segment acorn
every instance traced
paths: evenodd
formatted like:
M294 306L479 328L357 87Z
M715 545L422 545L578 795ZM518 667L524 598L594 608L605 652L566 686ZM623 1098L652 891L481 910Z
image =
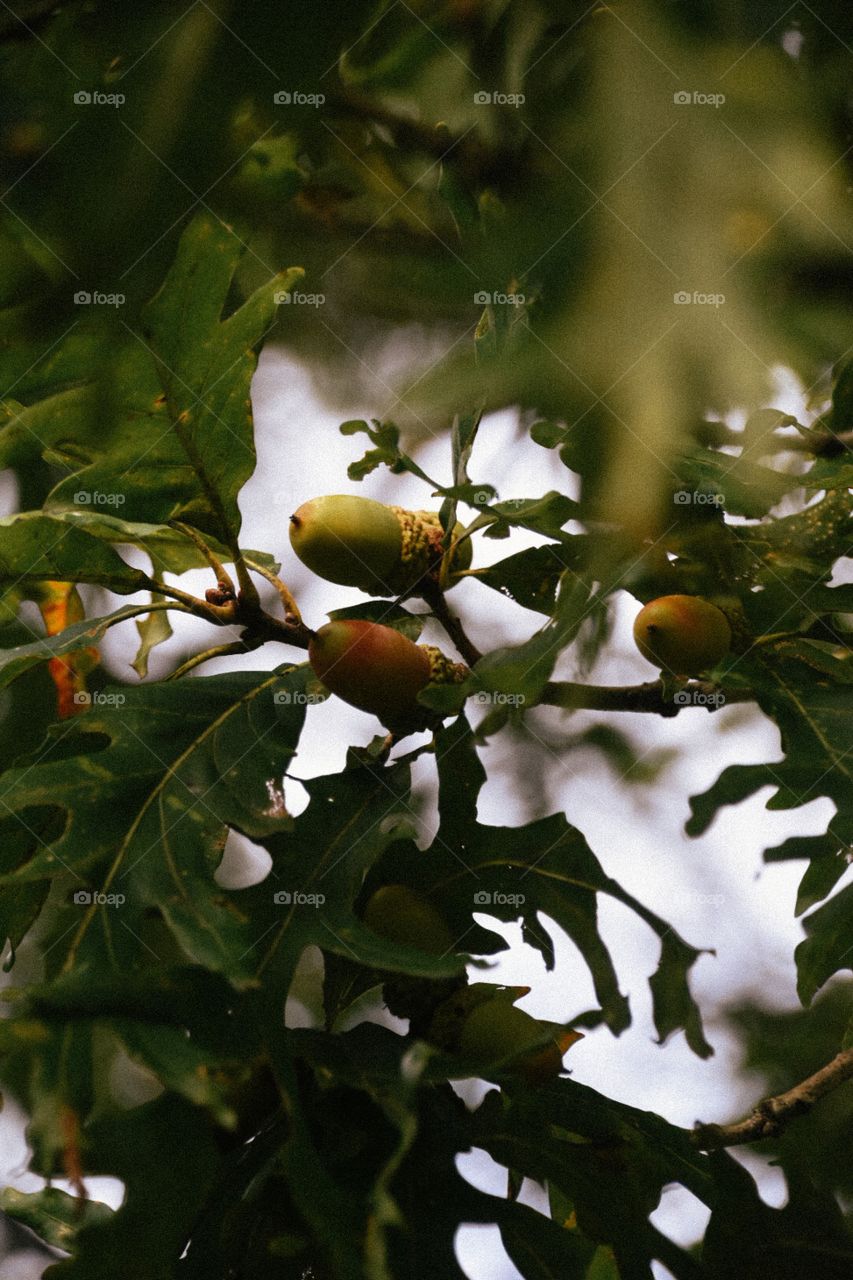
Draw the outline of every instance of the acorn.
M363 917L364 921L373 932L390 941L418 948L428 953L441 956L453 950L454 942L447 923L429 900L405 884L388 884L377 889L368 900Z
M732 630L725 613L715 605L699 597L686 595L671 595L660 597L646 604L635 619L633 633L638 649L648 661L675 676L696 676L715 667L729 651L732 643Z
M510 1074L519 1076L529 1085L543 1084L557 1077L561 1072L563 1055L570 1046L582 1037L581 1033L565 1030L553 1024L539 1020L505 1000L492 999L478 1005L470 1011L462 1026L459 1051L464 1056L496 1063L508 1058L506 1069ZM553 1039L544 1045L540 1042L546 1029L553 1030Z
M443 956L454 951L454 941L447 923L428 899L404 884L388 884L377 889L366 903L363 920L374 933L390 941L417 948L432 955ZM464 972L441 980L398 974L383 978L383 998L386 1006L393 1015L410 1020L410 1030L417 1035L425 1035L436 1008L467 983L467 976Z
M400 734L416 732L440 723L441 718L417 702L417 694L430 683L460 683L469 673L464 664L453 662L434 646L417 645L393 628L357 619L338 619L325 624L312 637L309 643L309 661L316 675L329 690L351 705L375 715L391 731Z
M444 533L437 512L411 511L355 495L327 495L303 503L290 518L290 540L294 551L305 565L325 580L381 596L396 596L411 592L428 578L436 580L442 557ZM472 551L470 539L466 539L454 552L448 585L453 585L453 574L467 569L471 565ZM463 525L456 523L453 537L462 535Z

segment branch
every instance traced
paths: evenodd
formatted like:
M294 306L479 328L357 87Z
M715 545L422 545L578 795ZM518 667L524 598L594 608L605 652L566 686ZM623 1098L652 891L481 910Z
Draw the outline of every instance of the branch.
M725 705L756 700L754 692L744 689L719 687L710 682L691 682L678 689L674 694L665 690L661 680L626 687L587 685L569 682L548 682L539 702L572 710L580 709L655 713L665 717L671 717L688 707L702 707L711 712Z
M479 661L482 655L467 635L459 619L449 610L443 591L433 582L427 578L419 588L420 593L429 606L434 616L451 639L468 666L473 666Z
M745 1120L726 1125L697 1124L690 1138L697 1147L708 1150L757 1141L777 1135L790 1120L810 1110L819 1099L853 1077L853 1047L839 1053L833 1060L802 1082L783 1093L763 1100Z

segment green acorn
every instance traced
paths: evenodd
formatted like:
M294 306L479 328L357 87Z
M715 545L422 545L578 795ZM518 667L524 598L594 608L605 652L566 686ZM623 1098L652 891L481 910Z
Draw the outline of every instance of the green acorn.
M416 947L428 953L441 956L453 950L453 938L447 923L429 900L405 884L387 884L374 891L365 908L364 921L373 932L390 941L404 945Z
M430 683L460 683L469 672L463 664L453 662L434 646L418 646L393 628L357 619L337 619L320 627L309 642L309 660L315 673L326 687L351 705L375 715L393 732L400 734L416 732L440 723L441 718L417 702L417 694Z
M305 565L324 579L341 585L354 586L374 595L395 596L413 591L425 579L436 577L442 556L443 532L437 512L411 511L355 495L329 495L310 500L299 507L290 519L290 540L295 553ZM469 568L472 556L471 542L468 538L454 553L452 571L456 573ZM456 523L453 536L462 535L463 525Z
M405 884L388 884L377 889L366 903L363 920L373 932L391 941L418 948L430 954L442 956L454 951L454 941L447 923L429 900ZM463 971L457 976L441 979L432 979L399 974L386 977L383 984L383 996L386 1006L393 1015L409 1020L413 1034L424 1034L437 1007L468 981Z

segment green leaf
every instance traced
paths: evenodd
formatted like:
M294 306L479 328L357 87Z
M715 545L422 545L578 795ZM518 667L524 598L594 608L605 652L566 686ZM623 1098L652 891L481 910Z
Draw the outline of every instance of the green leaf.
M550 616L553 612L560 580L566 568L579 572L588 548L588 540L585 535L576 535L570 543L550 543L544 546L526 549L485 568L476 568L468 571L465 576L474 578L525 607Z
M722 670L720 678L753 687L759 707L779 725L785 757L780 763L728 766L707 792L691 798L692 815L686 827L691 836L705 831L722 805L738 803L768 784L775 790L766 805L773 810L796 808L826 795L837 807L825 834L807 839L795 838L765 852L766 860L808 856L818 865L801 887L800 909L814 901L821 890L829 891L843 867L839 852L853 845L853 775L849 753L849 721L853 705L853 668L849 652L829 643L799 639L784 641L762 655L732 658L730 673Z
M664 1186L677 1181L705 1203L714 1204L714 1188L709 1159L691 1145L689 1133L654 1115L606 1098L592 1089L563 1078L536 1090L518 1089L502 1102L496 1092L489 1093L471 1119L471 1139L501 1163L544 1184L558 1187L574 1208L581 1233L613 1247L620 1276L651 1276L650 1261L659 1256L659 1239L647 1217L659 1203Z
M202 1112L181 1099L166 1096L128 1111L115 1112L88 1125L85 1132L87 1161L93 1173L113 1175L126 1184L126 1196L121 1208L104 1220L85 1224L76 1234L74 1257L49 1267L50 1280L113 1280L118 1274L129 1280L172 1280L198 1214L212 1188L220 1166L220 1155Z
M166 608L152 609L142 620L135 623L140 640L140 644L132 665L133 669L141 680L148 675L149 658L152 650L170 639L173 633ZM160 597L152 595L152 603L156 602Z
M385 465L395 474L410 472L433 486L433 482L429 478L414 461L399 449L399 430L395 424L374 419L372 427L364 420L350 420L343 423L339 428L342 435L352 435L364 432L375 446L366 452L362 459L349 465L347 473L350 480L361 481L380 466Z
M758 1280L771 1274L775 1280L797 1280L804 1275L820 1276L822 1280L845 1280L853 1267L853 1244L838 1205L831 1194L800 1182L791 1185L788 1203L781 1209L772 1208L763 1202L749 1173L727 1153L717 1152L711 1158L717 1190L713 1211L705 1235L702 1254L704 1266L712 1280L726 1280L731 1275L732 1259L737 1256L739 1273L747 1280Z
M607 893L637 913L662 939L660 967L651 981L656 1026L662 1039L682 1027L693 1051L704 1057L712 1052L703 1035L700 1016L688 988L687 973L701 953L684 942L668 925L629 894L604 871L582 835L559 813L518 828L488 826L476 820L476 799L485 779L468 727L461 720L438 734L440 828L426 855L417 856L396 845L381 866L386 879L400 878L430 892L436 905L452 923L455 910L481 910L504 921L521 921L524 940L539 951L549 969L554 965L554 944L540 918L540 912L554 920L573 940L588 967L608 1026L617 1035L631 1023L628 1002L620 991L612 961L597 926L597 894Z
M66 521L35 512L0 519L0 584L49 580L90 583L105 587L118 594L125 595L145 588L150 584L147 575L129 565L110 547L98 538Z
M163 609L179 607L172 603L152 612L151 604L125 606L111 614L101 618L87 619L74 623L58 634L10 649L0 650L0 687L14 680L31 667L91 645L97 645L111 627L129 619L145 615L156 618L166 616Z
M802 921L808 937L795 950L798 974L798 993L803 1004L809 1004L816 993L833 974L853 966L853 885L849 885Z
M48 500L49 514L57 520L111 544L129 544L144 550L151 558L153 572L159 577L164 573L181 573L191 568L206 567L208 562L196 543L180 529L166 525L148 524L126 520L86 507L77 506L73 509L51 508ZM280 564L268 553L247 550L245 556L277 573ZM208 535L205 540L212 551L224 562L230 559L228 548L216 538ZM61 532L57 526L57 537Z
M338 619L355 618L385 625L401 632L413 641L417 641L423 629L425 618L409 611L386 600L374 600L332 611L328 615L330 619Z
M98 1201L89 1199L83 1200L55 1187L47 1187L35 1193L26 1193L7 1186L0 1194L0 1210L14 1220L31 1230L48 1245L69 1252L73 1250L79 1230L108 1221L114 1212L110 1207Z
M226 543L234 542L241 524L236 495L255 467L250 388L260 345L275 320L276 294L287 292L303 272L295 267L274 277L223 319L234 275L246 247L232 229L212 215L203 212L192 221L181 238L176 258L161 289L144 310L142 333L128 326L106 355L96 350L89 365L79 365L74 386L38 400L10 419L0 435L0 460L7 464L21 452L21 441L40 440L42 456L72 472L55 486L48 498L49 508L116 510L124 520L159 526L180 518Z
M243 673L118 689L105 694L72 724L54 733L34 764L6 773L6 804L11 814L23 814L36 805L66 812L60 835L43 843L17 870L5 872L4 881L12 885L52 879L62 867L75 872L75 901L66 905L62 932L73 930L75 948L92 933L113 967L129 963L145 945L147 912L159 913L187 956L242 982L253 974L252 948L260 932L238 895L221 890L213 880L229 825L255 838L288 828L291 822L281 797L281 780L293 756L305 714L304 687L310 672L301 667L278 674Z
M478 685L486 691L515 695L521 707L535 705L552 673L561 650L573 640L585 619L589 606L590 589L578 578L568 584L564 577L554 614L549 622L522 645L493 650L476 664L474 672Z

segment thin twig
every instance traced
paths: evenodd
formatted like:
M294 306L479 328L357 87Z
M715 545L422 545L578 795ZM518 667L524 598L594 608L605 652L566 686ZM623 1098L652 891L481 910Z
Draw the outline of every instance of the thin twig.
M214 658L246 653L258 647L260 641L253 643L249 641L240 640L213 647L194 655L188 659L166 677L167 681L179 679L196 667Z
M249 568L253 569L262 576L274 586L281 600L284 610L286 619L291 618L297 622L301 622L301 614L296 601L286 584L268 568L248 558L244 559Z
M228 587L234 594L234 583L224 566L212 550L197 531L191 526L177 520L170 523L191 540L207 561L216 576L217 583Z
M712 712L728 704L755 701L754 692L744 689L719 687L709 682L694 682L684 685L673 695L668 695L659 680L634 686L608 686L588 685L569 682L548 682L540 699L541 703L573 710L580 709L656 713L666 717L674 716L687 707L701 707Z
M223 625L234 621L233 607L214 604L200 599L180 589L153 578L146 578L145 587L156 594L178 601L186 607L186 611L219 625Z
M853 1047L841 1052L827 1064L805 1080L783 1093L763 1100L745 1120L726 1125L696 1124L691 1136L693 1143L701 1149L709 1150L752 1142L775 1136L795 1117L809 1111L819 1099L853 1077Z

